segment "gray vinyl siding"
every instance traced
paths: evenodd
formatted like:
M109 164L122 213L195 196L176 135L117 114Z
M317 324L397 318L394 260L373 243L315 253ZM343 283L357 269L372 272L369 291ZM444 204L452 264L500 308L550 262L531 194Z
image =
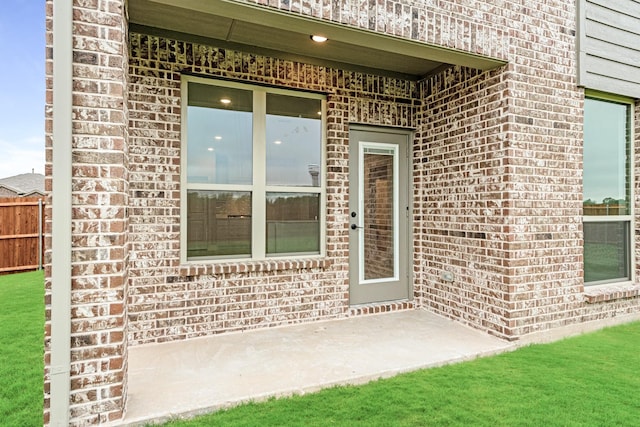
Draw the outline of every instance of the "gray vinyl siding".
M578 34L579 64L578 84L582 86L593 89L631 97L640 98L640 1L634 0L579 0Z

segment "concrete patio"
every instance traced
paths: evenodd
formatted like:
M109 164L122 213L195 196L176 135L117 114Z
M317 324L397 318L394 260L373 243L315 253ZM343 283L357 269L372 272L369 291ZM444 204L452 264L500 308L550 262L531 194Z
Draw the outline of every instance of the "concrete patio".
M308 393L337 384L361 384L369 381L419 369L443 365L514 350L525 345L550 342L616 325L640 320L640 314L633 313L541 331L527 335L514 342L508 342L421 309L412 310L238 333L134 347L129 350L129 369L127 414L122 425L136 426L193 416L253 400L257 401L273 397Z
M423 310L412 310L399 312L239 333L182 341L133 347L129 353L129 376L128 403L125 425L139 425L207 412L252 400L260 400L268 397L307 393L336 384L358 384L404 372L456 362L494 354L515 348L515 344L498 339Z

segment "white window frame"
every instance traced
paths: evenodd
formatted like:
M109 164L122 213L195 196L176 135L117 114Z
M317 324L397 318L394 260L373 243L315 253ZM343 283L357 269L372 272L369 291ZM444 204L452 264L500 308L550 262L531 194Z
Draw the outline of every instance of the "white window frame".
M634 121L634 112L635 104L633 99L621 96L594 90L585 90L585 99L590 99L627 105L629 114L628 121L629 128L628 132L629 170L630 201L629 212L627 215L608 216L606 215L583 215L583 223L596 222L629 223L629 230L627 235L629 258L629 276L628 280L610 280L591 282L583 282L584 287L591 289L615 285L625 285L635 283L635 222L634 218L635 204L634 184L635 180ZM583 272L585 267L583 258Z
M318 93L289 90L193 76L181 76L181 173L180 210L180 251L181 263L185 264L202 263L255 261L323 257L326 253L326 96ZM242 89L253 92L253 143L252 184L248 185L187 183L188 107L188 86L189 82ZM267 93L291 96L321 100L321 150L319 187L266 185L266 101ZM251 257L235 256L187 257L187 194L188 190L210 190L236 192L250 192L252 203L252 224ZM314 193L319 195L319 252L267 255L266 250L266 193L288 193Z

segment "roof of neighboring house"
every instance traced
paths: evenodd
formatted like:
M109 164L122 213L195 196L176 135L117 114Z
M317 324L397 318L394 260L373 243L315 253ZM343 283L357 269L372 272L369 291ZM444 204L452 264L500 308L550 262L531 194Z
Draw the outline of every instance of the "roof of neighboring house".
M21 196L30 195L28 196L39 194L44 196L44 175L36 173L26 173L0 179L0 186L12 191Z

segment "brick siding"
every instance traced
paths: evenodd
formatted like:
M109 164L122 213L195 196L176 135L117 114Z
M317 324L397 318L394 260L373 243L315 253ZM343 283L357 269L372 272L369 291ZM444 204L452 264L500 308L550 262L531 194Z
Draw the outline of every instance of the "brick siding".
M417 82L302 63L154 35L127 32L122 0L76 0L74 4L73 184L72 383L71 406L72 426L121 420L126 402L127 347L257 328L423 307L511 341L532 332L640 311L639 285L624 285L584 290L582 274L582 151L583 89L576 87L576 4L566 1L493 1L344 2L257 1L264 6L508 61L502 68L484 72L456 66ZM181 106L180 78L183 73L327 93L326 190L326 257L300 260L180 264ZM348 228L349 125L353 123L415 129L413 148L413 301L349 307ZM51 191L52 127L52 0L47 1L46 189ZM51 271L46 267L45 407L44 422L49 423ZM640 103L635 106L635 173L640 175ZM51 248L51 221L47 221L47 248ZM635 242L636 261L640 258L640 246Z
M366 123L390 126L413 127L416 84L408 81L298 63L204 45L141 34L132 34L130 69L130 237L131 247L129 309L129 331L131 344L166 341L226 332L349 316L348 297L348 123ZM279 261L215 264L200 263L180 264L180 77L181 73L227 78L290 88L303 88L327 93L327 197L326 226L327 256L323 259L312 259L288 262Z
M70 407L71 425L90 425L121 419L124 413L126 390L127 338L127 314L128 226L127 211L129 185L127 151L128 129L127 106L127 26L124 20L124 2L117 0L85 0L74 3L73 65L74 69L73 92L72 244L71 347L71 384ZM54 55L52 41L52 1L47 1L47 31L46 158L46 189L51 192L52 126L52 60ZM50 336L51 332L51 297L50 264L46 269L45 401L44 406L44 424L49 423ZM46 224L46 246L51 247L51 219ZM51 200L47 200L47 218L51 218ZM50 250L46 256L50 263Z

